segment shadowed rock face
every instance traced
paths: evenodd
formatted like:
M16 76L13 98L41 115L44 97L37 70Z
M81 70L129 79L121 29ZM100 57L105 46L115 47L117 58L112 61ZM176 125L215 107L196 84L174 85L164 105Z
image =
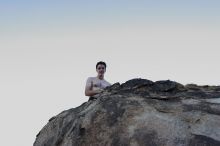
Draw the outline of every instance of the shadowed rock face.
M178 83L169 80L153 82L149 80L141 79L133 79L121 84L117 83L107 88L101 94L96 95L97 99L92 101L87 102L76 108L70 109L62 112L56 116L51 118L47 124L39 133L33 146L220 146L220 86L199 86L192 84L184 86Z

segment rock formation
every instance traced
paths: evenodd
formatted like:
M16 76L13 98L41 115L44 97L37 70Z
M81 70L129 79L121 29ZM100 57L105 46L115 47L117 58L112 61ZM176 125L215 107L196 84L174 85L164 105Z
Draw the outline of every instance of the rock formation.
M42 129L37 136L34 146L220 146L220 86L200 86L193 84L183 85L169 80L153 82L145 79L133 79L121 84L117 83L107 88L101 93L95 96L96 100L89 101L76 108L70 109L62 112L56 116L51 118L47 124Z

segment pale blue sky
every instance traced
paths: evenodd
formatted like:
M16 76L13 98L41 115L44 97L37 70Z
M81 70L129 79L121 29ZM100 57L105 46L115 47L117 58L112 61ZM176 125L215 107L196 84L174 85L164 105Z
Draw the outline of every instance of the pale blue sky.
M4 34L11 33L15 34L24 31L28 31L29 33L36 32L40 30L50 31L65 31L69 29L82 29L90 27L101 27L106 26L110 27L113 25L122 25L126 24L130 25L135 24L148 24L155 25L159 23L168 23L166 24L181 23L185 24L190 23L200 24L203 23L211 25L219 25L220 17L220 1L216 0L186 0L182 1L178 0L166 0L168 1L161 0L151 1L141 0L137 1L121 0L100 0L90 1L92 0L74 1L69 0L63 1L54 0L46 1L42 0L36 1L1 1L0 2L0 30Z
M78 106L89 99L84 96L84 88L87 77L92 76L96 76L95 67L96 62L101 60L106 61L108 67L105 76L106 80L112 83L118 82L122 83L133 78L145 78L153 81L170 79L184 84L193 83L201 85L220 85L220 71L219 67L220 57L220 0L150 0L80 0L75 1L71 0L43 0L27 1L0 0L0 113L2 121L0 128L0 137L4 137L0 142L0 146L29 146L33 144L36 135L43 126L47 123L48 119L64 110Z

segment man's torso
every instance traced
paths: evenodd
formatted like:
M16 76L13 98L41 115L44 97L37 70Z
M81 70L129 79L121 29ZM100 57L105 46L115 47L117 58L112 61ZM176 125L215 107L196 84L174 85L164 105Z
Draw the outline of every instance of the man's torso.
M112 85L110 83L103 79L104 80L99 79L96 77L89 77L89 83L90 81L93 85L93 91L95 88L99 88L104 89L106 87Z

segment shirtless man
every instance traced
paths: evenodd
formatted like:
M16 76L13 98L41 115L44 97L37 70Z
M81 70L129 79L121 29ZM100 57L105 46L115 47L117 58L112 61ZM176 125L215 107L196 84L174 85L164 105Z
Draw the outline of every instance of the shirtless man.
M85 90L85 94L86 96L90 96L89 100L95 99L93 98L95 97L91 97L99 93L106 87L112 85L104 79L104 74L106 71L106 63L101 61L96 64L96 66L97 76L95 77L89 77L87 80Z

